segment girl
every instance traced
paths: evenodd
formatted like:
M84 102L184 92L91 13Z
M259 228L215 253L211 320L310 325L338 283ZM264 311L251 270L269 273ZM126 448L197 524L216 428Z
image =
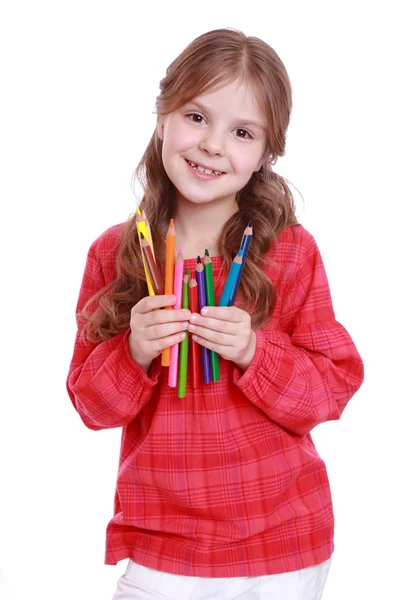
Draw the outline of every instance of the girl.
M284 66L274 50L259 39L228 28L208 32L194 40L168 68L157 99L157 126L137 170L145 192L140 204L150 222L155 254L162 269L165 257L165 237L172 217L176 228L176 249L182 249L185 265L193 274L197 258L207 247L213 263L217 301L248 221L253 221L253 235L235 307L208 307L198 315L185 310L154 310L175 305L175 296L148 296L135 218L106 230L90 247L77 306L78 331L67 383L69 395L85 426L94 430L123 426L113 517L107 526L105 563L113 565L128 557L126 573L120 578L114 600L133 598L209 599L321 599L333 551L334 518L326 469L314 446L310 433L317 424L340 417L347 403L363 382L363 363L348 333L335 319L326 273L315 239L296 220L292 195L284 179L271 170L279 155L283 156L292 103L291 86ZM186 398L178 399L176 389L168 386L168 370L161 366L161 351L181 341L190 330L200 345L218 353L220 360L220 381L194 389L189 372Z

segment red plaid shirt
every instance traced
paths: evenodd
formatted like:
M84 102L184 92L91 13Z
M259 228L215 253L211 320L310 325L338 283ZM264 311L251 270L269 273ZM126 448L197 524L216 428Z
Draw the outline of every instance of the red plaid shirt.
M129 330L99 344L78 342L78 332L67 381L68 393L84 424L92 430L122 427L122 438L113 517L107 526L105 563L114 565L125 557L153 569L189 576L214 577L254 576L292 571L320 563L332 556L334 521L330 490L325 465L316 450L309 432L320 423L338 418L363 381L363 362L346 329L335 319L328 282L319 250L312 235L299 224L283 231L267 255L274 263L264 266L279 295L275 309L265 329L256 331L257 343L255 357L244 373L233 362L220 359L220 381L194 390L189 369L186 398L178 399L176 388L168 388L168 371L156 358L146 374L131 358L128 343ZM78 301L77 310L100 288L115 278L115 260L121 224L105 231L90 247ZM213 260L217 303L227 274L220 256ZM193 273L196 262L194 258L184 261Z

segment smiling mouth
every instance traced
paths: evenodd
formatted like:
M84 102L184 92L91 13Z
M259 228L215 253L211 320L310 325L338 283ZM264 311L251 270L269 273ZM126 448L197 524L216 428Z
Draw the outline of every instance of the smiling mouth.
M224 172L208 169L186 159L185 159L191 167L201 173L211 175L215 175L219 176L225 174Z

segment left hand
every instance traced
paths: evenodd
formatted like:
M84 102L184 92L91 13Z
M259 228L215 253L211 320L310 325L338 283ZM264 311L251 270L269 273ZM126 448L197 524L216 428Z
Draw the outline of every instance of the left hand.
M228 307L218 307L206 306L201 311L201 316L197 313L192 313L189 323L188 329L192 333L194 341L216 353L224 359L232 361L239 366L242 370L246 370L254 356L256 348L256 335L251 326L251 319L249 314L245 311L234 306Z

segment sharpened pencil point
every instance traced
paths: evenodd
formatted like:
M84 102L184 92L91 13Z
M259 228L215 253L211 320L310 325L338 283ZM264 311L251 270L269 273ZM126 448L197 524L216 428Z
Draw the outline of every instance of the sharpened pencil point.
M253 223L253 222L251 219L248 224L248 227L252 227Z
M197 264L201 263L201 259L199 255L198 254L197 260Z
M207 248L205 251L205 255L208 256L209 256L209 252Z
M145 238L142 232L140 232L140 238L144 240Z

